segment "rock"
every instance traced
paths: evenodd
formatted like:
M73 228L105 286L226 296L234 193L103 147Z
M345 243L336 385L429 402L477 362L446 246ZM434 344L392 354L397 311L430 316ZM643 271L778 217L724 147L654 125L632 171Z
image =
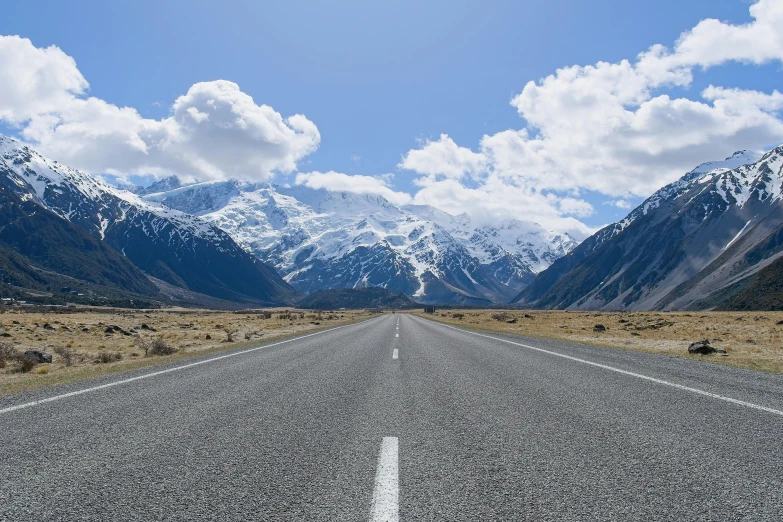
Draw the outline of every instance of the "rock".
M12 335L6 332L0 332L0 337L11 337Z
M525 313L527 314L524 314L524 318L533 318L533 316L529 314Z
M207 334L205 338L207 340L211 340L212 338L210 334Z
M783 325L783 320L780 320L776 322L776 325Z
M139 327L143 330L147 330L152 332L156 332L157 330L154 328L146 324L143 324Z
M25 360L32 361L38 363L52 363L52 354L46 352L35 350L28 350L24 352L22 357L24 361Z
M82 332L87 333L91 332L90 331L90 329L86 327L84 327L83 329L82 327Z
M694 342L690 344L688 348L688 352L692 354L699 354L706 355L713 354L718 352L718 350L710 345L710 341L706 339L701 340L703 341Z
M597 324L593 327L593 331L596 332L604 332L607 330L605 326L601 324Z
M114 332L114 328L111 326L109 326L105 328L104 333L109 334L113 334Z
M43 326L44 329L51 330L55 330L55 326L54 328L51 324L48 323L45 323Z
M506 323L511 324L513 324L517 322L517 319L515 318L510 319L506 320Z

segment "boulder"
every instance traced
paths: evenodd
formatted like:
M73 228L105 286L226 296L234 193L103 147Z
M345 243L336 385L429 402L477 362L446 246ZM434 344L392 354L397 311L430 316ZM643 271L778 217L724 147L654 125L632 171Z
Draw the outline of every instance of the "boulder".
M37 350L28 350L23 353L22 360L32 361L36 363L51 363L53 358L52 354L45 352Z
M517 320L516 318L513 318L506 320L506 323L510 324L514 324L518 321Z
M702 341L694 342L690 344L688 348L688 352L692 354L696 354L707 355L717 353L718 351L716 348L712 347L709 340L703 339Z
M604 325L600 324L596 324L593 328L593 331L596 332L604 332L606 331L606 327Z

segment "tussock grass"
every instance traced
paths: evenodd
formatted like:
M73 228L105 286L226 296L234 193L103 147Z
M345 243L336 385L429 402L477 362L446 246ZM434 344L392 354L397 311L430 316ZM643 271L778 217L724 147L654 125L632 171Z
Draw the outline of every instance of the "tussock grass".
M591 312L491 310L442 310L433 315L420 315L442 322L474 329L564 340L603 346L665 354L759 370L783 373L783 312ZM707 338L713 346L727 350L729 357L692 355L687 353L688 344ZM597 324L605 325L606 331L594 331ZM514 318L517 322L509 323Z
M353 322L367 318L376 312L354 311L341 311L337 314L318 314L322 318L318 325L312 324L303 312L282 309L242 312L191 310L140 311L114 309L89 312L44 313L9 310L0 313L0 328L12 335L0 342L0 396L52 385L57 385L104 376L119 372L178 361L202 355L241 348ZM41 350L56 354L53 363L45 365L47 373L40 374L35 371L20 372L20 354L29 349ZM125 335L120 332L106 333L107 327L117 325L132 335ZM236 330L231 336L235 342L226 343L226 329ZM54 329L44 328L44 324L55 325ZM284 315L286 319L278 319L277 315ZM157 341L164 343L153 348Z

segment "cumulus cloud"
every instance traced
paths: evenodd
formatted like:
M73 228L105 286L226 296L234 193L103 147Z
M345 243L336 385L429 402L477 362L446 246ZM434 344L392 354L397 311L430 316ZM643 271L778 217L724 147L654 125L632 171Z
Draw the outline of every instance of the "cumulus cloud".
M616 200L616 207L625 208L627 196L646 196L704 161L723 158L739 149L761 149L783 142L783 95L776 90L766 92L710 86L691 98L671 96L672 88L691 86L695 72L732 61L755 64L783 62L783 1L762 0L749 7L753 22L738 26L716 20L705 20L681 35L672 48L657 44L633 59L562 68L538 81L530 81L510 102L527 126L482 137L475 151L456 144L446 135L407 153L399 166L419 173L424 193L458 198L467 194L461 205L453 204L453 211L486 210L476 200L495 209L505 208L514 217L532 208L549 226L563 226L562 217L584 218L594 213L590 203L567 195L587 188ZM520 198L516 207L506 202L511 196ZM452 179L432 180L437 173Z
M295 181L296 185L303 185L315 189L324 189L329 191L344 192L359 194L367 194L381 196L392 203L400 205L410 203L412 199L409 194L395 191L388 186L387 180L390 176L375 177L363 175L350 175L331 171L324 173L315 171L307 173L300 173L296 175Z
M460 179L466 174L473 174L481 171L487 162L483 154L476 153L468 148L460 147L446 134L442 134L439 139L435 141L427 140L420 149L409 151L403 158L398 167L411 170L429 176L444 176L448 178Z
M288 172L296 170L298 161L316 150L320 142L320 134L315 124L301 114L285 118L268 105L259 105L235 83L221 80L197 83L175 101L170 116L159 120L143 118L134 108L117 106L95 97L86 96L88 84L79 71L74 60L56 47L38 49L29 40L13 36L0 36L0 119L20 128L22 136L44 152L64 162L94 173L127 174L179 175L185 179L215 179L237 177L252 180L267 180L275 171Z

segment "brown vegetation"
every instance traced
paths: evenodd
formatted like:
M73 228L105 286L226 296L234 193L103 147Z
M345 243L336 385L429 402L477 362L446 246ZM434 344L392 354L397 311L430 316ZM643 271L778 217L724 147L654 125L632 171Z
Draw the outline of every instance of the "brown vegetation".
M564 340L620 348L667 354L762 370L783 373L783 312L591 312L480 310L442 310L433 315L421 315L447 323L477 329ZM709 339L714 347L727 350L728 357L691 355L687 353L689 343L703 339Z
M236 348L360 320L376 312L344 311L323 314L288 310L227 312L192 310L147 311L118 310L27 312L15 309L0 312L0 330L3 340L0 344L0 395L52 384L58 384L201 354ZM54 354L52 364L24 362L21 354L32 349Z

